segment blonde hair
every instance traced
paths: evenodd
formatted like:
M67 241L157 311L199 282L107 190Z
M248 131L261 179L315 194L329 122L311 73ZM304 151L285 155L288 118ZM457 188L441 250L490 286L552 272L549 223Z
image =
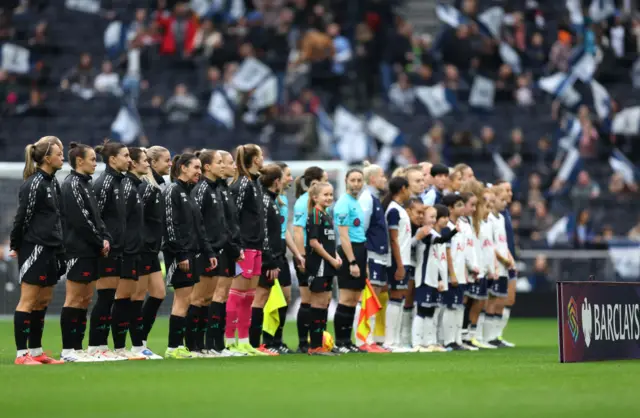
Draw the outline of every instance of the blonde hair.
M470 193L474 195L477 199L478 203L483 202L483 199L485 191L485 187L478 180L472 180L474 181L469 181L463 184L460 191L462 193ZM482 217L481 209L482 205L478 204L476 207L476 211L472 214L472 221L473 227L477 236L479 236L480 230L480 224Z
M36 172L37 167L43 163L45 157L51 155L53 146L56 145L62 150L63 148L62 143L59 138L52 136L46 136L41 138L33 144L30 144L25 147L25 166L23 170L23 179L25 180L31 176Z
M233 179L234 182L238 180L239 177L251 177L250 169L254 158L259 156L262 152L259 146L254 144L239 145L236 150L236 155L235 162L236 160L237 171Z
M155 161L156 161L165 153L169 153L168 149L161 146L153 146L148 148L143 148L146 152L149 159L150 164ZM142 176L143 180L147 181L147 182L155 187L159 188L160 187L155 178L153 174L153 169L151 168L148 173Z
M308 213L311 213L316 204L316 198L325 187L334 187L330 183L326 182L318 182L309 188L308 193Z
M379 173L384 173L384 171L379 165L373 164L372 164L368 161L364 161L363 164L363 171L362 169L365 184L368 184L371 177L376 174Z
M405 177L406 179L407 172L405 168L403 167L399 167L395 169L392 174L392 178L395 177Z

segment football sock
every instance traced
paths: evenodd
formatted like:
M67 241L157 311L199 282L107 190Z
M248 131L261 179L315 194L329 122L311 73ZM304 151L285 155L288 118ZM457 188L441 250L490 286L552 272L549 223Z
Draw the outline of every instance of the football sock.
M500 327L499 337L502 337L503 332L507 325L509 320L511 311L511 307L506 307L506 305L503 309Z
M235 341L236 332L238 325L238 310L240 307L240 302L244 297L245 291L235 289L231 289L229 295L228 300L226 306L225 336L227 340L227 344L231 344L231 341Z
M184 344L184 337L186 329L187 322L185 317L175 316L177 315L170 315L169 328L168 349L174 349L179 347Z
M248 342L249 336L249 329L251 324L252 306L253 301L255 296L255 289L250 289L245 294L244 299L241 299L240 304L241 307L238 312L238 339L244 342Z
M399 329L401 325L402 309L402 300L390 299L387 305L385 321L385 346L394 346L399 344Z
M142 308L143 334L143 340L147 341L150 332L154 324L158 311L160 307L163 302L163 299L148 296L145 301Z
M413 319L411 332L412 346L415 347L421 346L423 344L424 324L424 319L426 318L416 315Z
M131 314L129 331L132 344L133 347L142 347L144 338L143 331L143 320L142 311L144 302L141 300L137 300L135 301L131 301L130 308L130 314Z
M27 354L27 343L30 332L31 324L31 313L19 311L15 311L14 316L14 335L16 347L18 351L18 356L22 355Z
M350 341L350 331L352 319L350 315L350 310L351 308L345 305L339 304L337 307L334 318L334 324L336 343L339 344L344 344Z
M224 341L224 336L222 331L224 307L223 303L213 301L209 308L209 322L206 334L206 347L220 352L225 348Z
M42 310L35 310L31 312L31 325L29 337L28 342L28 346L33 356L37 356L42 354L42 338L45 320L45 317L47 309L46 308Z
M310 348L317 348L322 347L323 339L323 335L326 324L325 319L325 313L326 309L310 307L310 312L311 323L310 330Z
M402 312L400 330L400 345L405 346L410 346L411 344L412 323L413 317L413 307L404 307Z
M123 349L126 345L126 339L129 328L131 316L131 298L124 298L114 300L111 326L114 345L114 349Z
M253 307L251 310L251 320L249 332L249 339L250 343L254 348L258 348L260 345L260 340L263 328L264 312L263 308Z
M456 324L456 317L457 311L453 308L446 308L443 313L442 329L443 338L443 342L445 346L455 343L456 339L456 333L457 329Z
M67 307L63 307L61 313L60 322L62 337L62 348L65 350L70 350L75 348L78 329L77 325L82 316L82 309Z
M310 323L310 304L306 303L301 303L298 311L297 318L297 325L299 344L301 346L307 346L308 344L309 333Z
M283 331L287 318L288 306L284 306L278 309L279 315L279 320L280 322L278 327L274 336L273 335L274 344L278 345L282 345L283 341Z
M89 346L92 347L106 346L108 343L108 337L110 329L112 304L113 306L116 290L114 289L101 289L97 291L98 295L95 305L91 313L89 339Z
M186 326L185 337L186 347L191 351L195 351L198 349L196 341L196 334L198 333L200 317L200 307L194 305L190 305L187 312L186 321Z

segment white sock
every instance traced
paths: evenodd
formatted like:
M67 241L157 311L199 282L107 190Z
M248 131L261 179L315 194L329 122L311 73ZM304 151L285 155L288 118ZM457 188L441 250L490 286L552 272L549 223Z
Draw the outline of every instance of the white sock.
M28 354L30 352L27 350L17 350L16 358L19 358Z
M419 347L423 343L424 323L425 318L420 317L416 315L413 318L411 333L412 341L412 347Z
M457 330L456 325L456 319L457 311L453 309L447 309L444 309L442 323L443 344L446 346L455 342Z
M32 356L35 357L39 356L43 354L43 350L42 347L38 347L40 348L35 348L31 349L30 347L29 351Z
M249 344L249 339L247 338L239 338L238 341L239 344Z
M430 318L428 317L424 318L423 335L423 341L422 345L426 346L437 345L437 337L436 318L435 314L434 316Z
M511 309L510 307L504 307L503 309L501 321L500 332L499 337L503 336L504 329L505 329L508 323L510 317Z
M436 340L438 344L442 344L444 341L444 336L443 329L444 331L443 322L443 317L445 310L444 308L437 307L434 315L434 319L436 326L436 335L437 339Z
M357 331L358 329L358 323L360 315L361 307L360 303L356 304L356 308L353 325L353 330ZM367 342L360 340L357 336L357 332L356 332L354 338L355 336L355 340L356 346L359 346L364 344Z
M479 316L476 329L476 337L479 341L483 339L483 333L484 333L483 329L485 321L485 314L483 311Z
M495 321L493 315L485 315L484 324L483 328L482 339L484 343L488 343L493 340L493 334L495 326Z
M100 351L100 347L94 346L89 346L87 350L88 353L91 354L95 353L96 352Z
M403 308L401 316L400 335L400 346L411 346L412 319L413 317L413 309L409 309Z
M61 352L61 357L63 357L71 354L75 352L75 350L73 349L63 349Z
M460 345L463 343L463 334L464 328L463 330L464 314L464 306L456 309L456 343Z
M399 342L399 335L402 311L402 303L400 302L389 300L387 304L385 322L385 346L396 346Z
M109 347L106 345L102 345L97 348L101 351L109 351Z

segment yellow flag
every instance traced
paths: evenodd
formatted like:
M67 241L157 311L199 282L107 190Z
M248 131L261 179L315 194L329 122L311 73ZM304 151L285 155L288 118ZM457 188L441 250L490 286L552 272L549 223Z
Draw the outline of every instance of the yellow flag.
M278 279L275 279L274 284L271 289L269 297L265 305L264 310L263 331L271 335L274 335L280 323L279 313L279 309L287 305L287 303L280 285Z
M361 341L366 341L371 331L369 319L379 311L381 310L381 305L368 279L366 279L366 285L361 296L361 308L356 335Z

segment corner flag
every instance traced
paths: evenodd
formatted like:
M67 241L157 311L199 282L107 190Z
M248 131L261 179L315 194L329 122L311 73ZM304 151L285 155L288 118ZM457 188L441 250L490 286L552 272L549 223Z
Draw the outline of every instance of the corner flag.
M366 285L362 293L361 300L361 308L356 335L360 340L365 341L371 332L370 322L369 321L371 317L381 310L381 305L368 279L366 281Z
M274 284L264 308L263 331L273 336L277 330L280 324L279 309L288 305L287 303L280 285L278 279L275 279Z

